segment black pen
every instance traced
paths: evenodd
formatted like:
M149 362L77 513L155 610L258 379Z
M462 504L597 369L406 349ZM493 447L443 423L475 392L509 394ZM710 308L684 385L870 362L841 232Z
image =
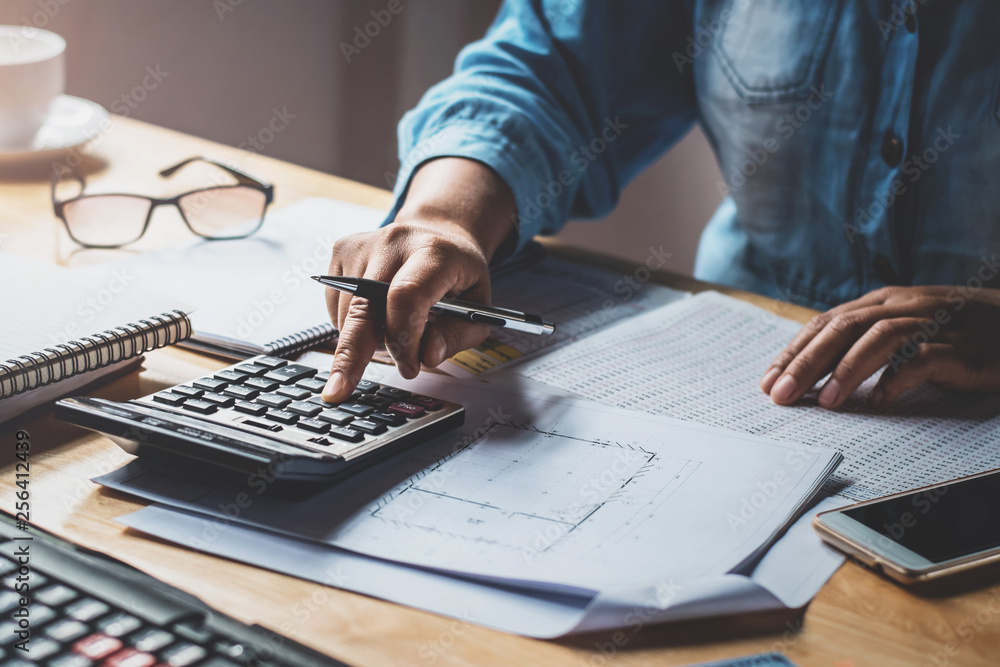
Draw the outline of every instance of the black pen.
M442 299L431 307L431 312L438 315L458 318L466 321L511 329L541 335L548 335L554 333L556 325L544 321L538 316L517 311L453 299ZM324 276L313 276L313 279L328 287L382 304L383 309L388 295L389 283L354 277Z

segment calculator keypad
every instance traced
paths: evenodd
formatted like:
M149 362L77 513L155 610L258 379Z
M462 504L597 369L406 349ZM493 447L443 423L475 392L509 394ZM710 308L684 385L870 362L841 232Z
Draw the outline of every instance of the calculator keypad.
M265 356L253 358L201 378L156 393L138 400L167 410L190 414L285 442L346 456L355 450L367 452L377 445L390 442L462 410L461 406L368 380L362 380L353 394L341 404L325 402L320 395L329 373L306 365Z

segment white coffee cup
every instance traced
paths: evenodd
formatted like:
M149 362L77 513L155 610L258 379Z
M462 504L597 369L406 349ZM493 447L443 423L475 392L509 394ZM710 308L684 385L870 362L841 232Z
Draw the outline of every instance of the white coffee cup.
M0 26L0 151L30 147L35 136L43 125L53 102L63 93L65 82L64 64L65 40L55 33L27 26Z

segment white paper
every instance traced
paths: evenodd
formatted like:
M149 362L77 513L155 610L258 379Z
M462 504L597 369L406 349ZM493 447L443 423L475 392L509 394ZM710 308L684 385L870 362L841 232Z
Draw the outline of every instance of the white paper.
M415 451L409 459L373 468L297 504L264 496L256 497L232 519L387 560L555 590L593 591L640 585L666 577L685 582L729 572L773 539L840 458L835 453L617 409L545 393L528 381L514 387L424 377L408 382L394 376L388 383L465 404L466 426ZM239 488L187 488L184 498L174 498L176 485L147 470L140 461L100 479L101 483L186 509L223 516Z
M811 397L792 407L775 406L759 388L760 375L801 326L774 313L713 292L706 292L598 332L568 347L512 367L509 371L602 403L783 440L836 449L846 457L831 481L845 499L863 500L1000 467L1000 396L946 392L927 386L913 390L885 411L868 411L865 399L875 380L869 380L840 410L832 411L819 407Z
M492 331L488 339L476 347L459 353L438 368L456 377L470 377L502 368L505 364L565 346L591 333L633 316L686 297L688 293L645 282L639 284L634 277L547 257L537 265L525 268L495 280L492 285L492 300L495 305L539 315L545 320L557 324L553 335L537 335L500 328Z

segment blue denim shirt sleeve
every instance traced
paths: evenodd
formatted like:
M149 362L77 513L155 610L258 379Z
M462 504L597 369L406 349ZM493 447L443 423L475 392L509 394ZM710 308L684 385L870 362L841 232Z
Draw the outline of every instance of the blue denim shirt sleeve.
M391 222L403 203L414 171L429 159L454 155L481 161L495 170L511 188L517 205L518 249L536 234L555 234L569 217L599 217L611 212L624 185L675 142L697 118L692 75L670 57L689 34L690 12L684 2L638 2L612 8L612 2L581 2L574 0L506 0L487 35L460 52L453 75L429 90L416 108L406 114L399 125L400 168L395 187L395 204L386 222Z

